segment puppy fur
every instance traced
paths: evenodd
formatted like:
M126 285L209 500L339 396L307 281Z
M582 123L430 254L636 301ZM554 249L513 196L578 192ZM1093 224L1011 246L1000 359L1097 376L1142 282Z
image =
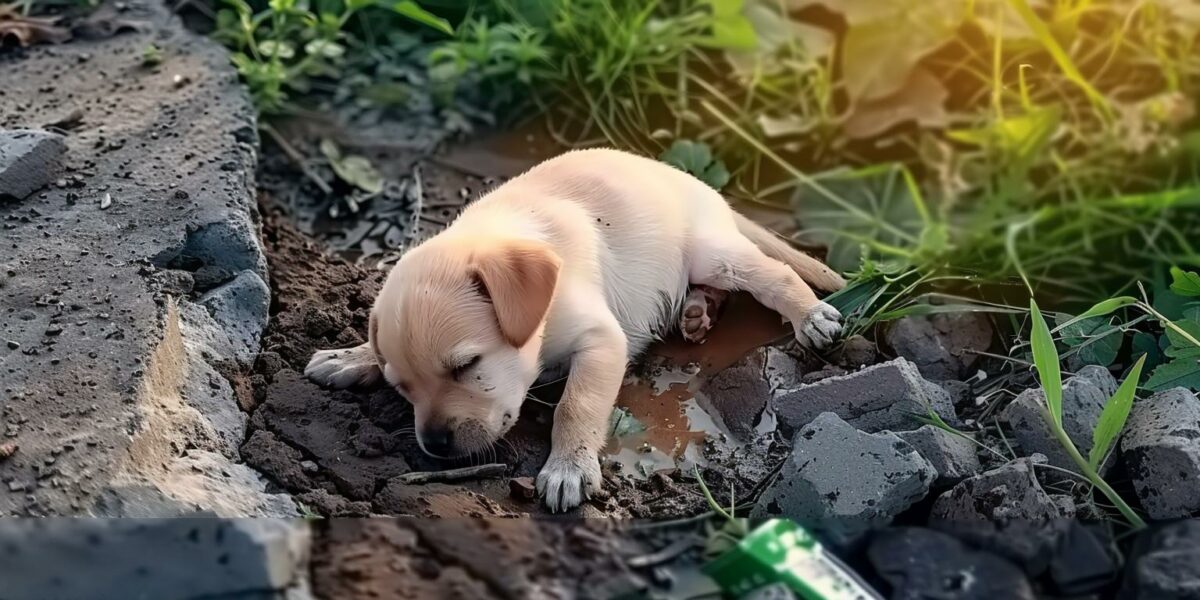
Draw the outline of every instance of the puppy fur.
M601 481L598 453L604 445L608 420L629 362L682 319L685 301L694 320L688 285L727 291L744 290L792 323L798 340L814 348L828 344L840 331L838 311L819 300L808 284L830 292L845 282L828 268L732 210L718 193L692 176L659 162L607 148L569 152L547 161L478 199L446 230L405 254L389 274L372 310L368 343L352 349L317 351L305 372L313 381L332 387L370 385L383 378L413 404L420 447L436 457L469 455L491 446L513 426L531 385L549 369L568 369L565 391L554 416L551 453L537 479L537 487L552 512L576 507Z

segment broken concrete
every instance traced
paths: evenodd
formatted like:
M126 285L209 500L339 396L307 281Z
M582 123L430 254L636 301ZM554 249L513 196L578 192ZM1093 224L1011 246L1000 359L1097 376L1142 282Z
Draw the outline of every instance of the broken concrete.
M859 431L833 413L823 413L797 432L793 440L793 450L775 482L765 490L752 512L754 517L785 516L829 534L839 541L849 541L871 529L889 523L891 519L925 496L938 472L911 446L891 432L870 434Z
M958 422L950 397L941 387L922 378L913 364L902 358L869 367L846 375L830 377L774 397L769 405L778 419L780 430L789 435L825 412L833 412L856 428L866 432L914 430L923 424L915 417L924 416L931 409L952 425Z
M14 600L41 600L47 598L154 598L158 599L241 598L268 600L305 600L311 597L307 588L307 569L310 547L310 534L307 522L295 520L249 519L190 518L172 519L0 519L0 548L4 548L0 571L5 597Z
M1184 388L1175 388L1134 403L1121 444L1134 487L1144 509L1154 519L1184 518L1200 513L1200 401L1195 394Z
M935 500L930 516L930 525L952 534L972 545L1004 556L1023 566L1030 575L1037 575L1045 570L1069 519L1074 517L1074 507L1047 493L1042 487L1036 476L1033 466L1046 458L1036 454L1033 458L1017 459L1003 466L966 479Z
M958 600L992 600L998 598L1017 600L1032 599L1036 597L1028 580L1019 568L1007 560L993 554L972 550L949 535L928 529L905 527L885 530L873 538L867 552L870 562L879 573L893 588L890 598L897 600L953 599Z
M946 380L957 380L974 375L971 371L979 358L978 352L986 351L990 348L993 337L993 329L988 316L983 313L961 312L902 318L892 324L885 333L885 342L898 356L906 358L915 364L923 376L935 381Z
M1087 456L1091 449L1093 433L1107 400L1116 389L1117 383L1106 368L1088 365L1063 383L1063 427L1082 455ZM1079 468L1062 447L1046 422L1045 411L1046 402L1044 393L1039 387L1023 390L1001 413L1001 417L1010 428L1019 446L1026 455L1037 453L1045 455L1051 465L1072 470ZM1115 461L1111 459L1104 464L1104 473Z
M181 514L203 507L224 516L296 515L289 497L266 492L266 481L239 463L238 446L245 436L246 416L239 409L238 390L248 390L233 356L252 356L258 344L240 316L229 318L225 307L245 304L240 292L236 302L216 302L226 281L217 281L207 309L195 303L195 271L218 269L241 289L256 277L265 282L265 259L259 242L254 181L257 139L253 109L223 48L184 29L168 7L157 2L102 3L89 18L122 22L121 34L92 36L69 43L1 54L0 128L25 128L69 120L61 182L18 201L0 203L5 250L0 265L5 281L0 290L0 376L0 422L21 451L0 465L0 515ZM142 53L152 43L160 49L164 61L153 69L143 64Z
M927 460L931 463L938 472L937 485L949 487L968 477L973 476L981 470L981 465L977 455L977 447L971 441L932 425L926 425L916 430L896 432L896 435L910 444Z
M0 129L0 200L19 200L53 182L61 170L61 162L66 146L61 135L39 130L10 130Z

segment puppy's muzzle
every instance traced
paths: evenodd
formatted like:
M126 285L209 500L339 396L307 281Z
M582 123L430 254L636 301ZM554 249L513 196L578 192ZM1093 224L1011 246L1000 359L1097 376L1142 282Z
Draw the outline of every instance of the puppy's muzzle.
M463 455L482 450L492 443L493 437L481 421L473 419L468 419L460 422L452 422L442 425L426 426L420 430L419 437L423 451L436 458L449 458Z

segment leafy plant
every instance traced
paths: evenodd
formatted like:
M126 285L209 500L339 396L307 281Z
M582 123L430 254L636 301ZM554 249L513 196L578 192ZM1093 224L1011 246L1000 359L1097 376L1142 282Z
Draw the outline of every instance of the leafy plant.
M711 149L707 144L686 140L678 140L659 156L659 160L690 174L696 177L713 188L719 191L729 182L730 175L724 163L719 159L714 157Z
M1108 453L1117 440L1132 407L1133 398L1143 365L1144 357L1140 358L1112 398L1107 402L1093 435L1093 446L1087 460L1082 456L1062 426L1063 414L1062 400L1063 394L1061 371L1058 352L1050 330L1035 301L1031 300L1030 309L1032 328L1030 341L1034 362L1046 400L1046 421L1059 443L1076 464L1083 476L1107 498L1133 527L1140 529L1146 526L1144 521L1099 474L1099 469Z
M349 48L357 42L348 29L351 19L364 11L384 16L393 14L446 34L453 31L447 21L421 8L416 2L405 0L388 5L375 0L336 0L318 3L314 9L307 0L271 0L258 11L246 0L224 0L228 7L217 12L214 37L233 49L232 60L249 89L260 112L270 115L284 111L292 94L310 92L315 78L337 79Z

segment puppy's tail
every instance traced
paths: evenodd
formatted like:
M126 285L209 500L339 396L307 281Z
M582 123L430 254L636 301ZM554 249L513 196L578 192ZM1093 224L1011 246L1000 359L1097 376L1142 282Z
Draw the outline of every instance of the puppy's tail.
M795 248L782 237L738 213L734 212L738 230L767 255L786 264L799 274L805 282L821 291L832 292L842 288L847 284L843 278L823 263Z

